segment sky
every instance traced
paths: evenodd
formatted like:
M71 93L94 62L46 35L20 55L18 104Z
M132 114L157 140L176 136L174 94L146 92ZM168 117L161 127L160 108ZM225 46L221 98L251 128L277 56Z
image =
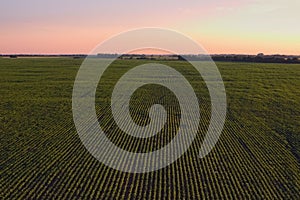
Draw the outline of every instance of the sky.
M172 29L185 34L203 46L209 54L231 53L240 54L255 54L259 53L274 54L300 55L300 11L300 0L294 0L204 0L142 0L50 0L0 0L0 54L26 53L33 54L89 53L95 46L114 35L128 30L145 27L158 27Z

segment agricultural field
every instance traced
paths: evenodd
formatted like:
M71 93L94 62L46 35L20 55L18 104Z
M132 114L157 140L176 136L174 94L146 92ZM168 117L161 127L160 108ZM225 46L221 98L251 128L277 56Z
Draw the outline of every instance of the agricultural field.
M193 87L200 103L201 122L197 136L187 152L176 161L167 167L157 171L146 173L125 173L110 168L99 162L85 149L76 131L72 114L72 94L74 81L78 70L83 60L68 58L0 58L0 199L203 199L300 199L300 64L272 64L250 63L216 62L222 76L226 90L227 100L227 114L223 132L214 149L204 158L199 158L198 154L209 123L211 110L209 93L201 77L194 75L196 70L183 61L159 61L161 63L172 67L185 76ZM151 61L133 60L118 60L103 74L96 95L96 107L99 124L113 143L128 151L135 152L147 152L156 150L168 144L176 134L180 119L180 111L178 103L173 93L164 87L155 84L143 86L134 93L130 102L130 109L133 120L141 126L149 124L148 108L158 103L164 106L168 114L167 123L157 135L147 139L138 139L123 133L116 125L111 114L110 101L113 86L123 74L133 67Z

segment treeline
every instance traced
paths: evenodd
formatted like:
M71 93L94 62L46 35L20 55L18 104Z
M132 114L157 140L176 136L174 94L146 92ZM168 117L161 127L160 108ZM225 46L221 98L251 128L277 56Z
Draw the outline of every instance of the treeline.
M211 59L215 61L234 62L250 62L271 63L300 63L300 56L277 55L266 55L262 54L254 55L245 55L229 54L215 55L217 54L211 55L158 55L144 55L130 54L127 54L119 56L119 59L136 59L157 60L180 60L201 61L210 61Z
M259 54L257 55L212 55L212 59L215 61L223 61L242 62L251 62L270 63L300 63L300 56L296 56L280 55L267 55Z
M272 63L300 63L300 56L290 55L265 55L261 53L256 55L248 55L228 54L198 55L156 55L134 54L125 54L121 55L117 54L97 54L93 55L81 54L59 54L55 55L51 54L50 55L46 54L0 54L0 57L18 58L19 57L71 57L75 59L78 58L84 58L88 56L96 58L116 58L124 60L138 59L147 60L179 60L202 61L208 61L212 59L215 61L242 62L249 62Z

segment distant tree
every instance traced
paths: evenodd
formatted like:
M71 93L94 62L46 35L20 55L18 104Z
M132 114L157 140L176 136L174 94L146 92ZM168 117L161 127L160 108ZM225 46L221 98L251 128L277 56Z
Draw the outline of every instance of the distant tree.
M258 53L257 56L259 57L263 57L265 55L262 53Z

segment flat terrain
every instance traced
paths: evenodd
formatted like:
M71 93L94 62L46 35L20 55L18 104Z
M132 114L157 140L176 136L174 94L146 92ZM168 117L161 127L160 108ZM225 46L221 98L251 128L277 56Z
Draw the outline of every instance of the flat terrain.
M222 75L226 89L228 106L224 130L218 142L209 155L202 159L197 156L207 128L211 109L208 91L201 78L194 76L194 70L183 61L161 61L161 63L174 67L190 81L199 99L202 116L197 137L188 151L175 162L164 169L154 172L142 174L123 173L107 167L92 157L82 144L75 129L72 116L72 91L76 74L83 60L68 58L20 58L16 59L0 58L0 199L78 199L82 198L95 199L135 199L139 198L160 199L197 199L201 198L220 199L300 199L300 64L268 64L216 62ZM113 120L109 105L112 86L130 68L149 61L125 60L116 62L105 73L99 84L97 92L96 107L101 127L106 131L109 138L116 144L126 150L136 152L146 152L158 149L170 142L174 136L180 120L180 113L177 102L172 92L157 85L146 86L136 91L131 100L130 109L132 117L137 124L146 125L149 121L148 108L155 103L162 103L168 112L168 124L157 136L141 141L121 132Z

